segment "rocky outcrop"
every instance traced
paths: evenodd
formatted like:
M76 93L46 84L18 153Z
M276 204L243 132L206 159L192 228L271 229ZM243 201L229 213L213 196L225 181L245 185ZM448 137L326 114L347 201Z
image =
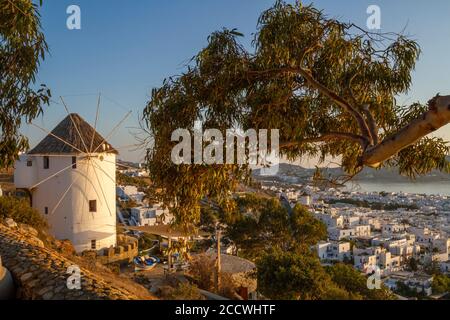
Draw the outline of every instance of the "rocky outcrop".
M134 294L105 280L100 276L80 267L81 289L71 289L67 286L68 278L72 275L67 273L69 267L77 264L52 249L45 248L43 242L36 237L36 233L31 228L20 225L16 226L9 221L8 225L0 223L0 254L3 264L11 273L18 290L17 297L22 299L67 300L77 299L82 300L98 299L107 300L120 300L139 299Z

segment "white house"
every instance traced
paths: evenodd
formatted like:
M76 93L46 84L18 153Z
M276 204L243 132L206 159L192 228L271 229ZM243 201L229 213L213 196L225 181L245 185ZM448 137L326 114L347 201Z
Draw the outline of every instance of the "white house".
M342 262L346 259L351 259L351 246L349 242L322 242L317 243L316 248L318 256L321 260L333 260Z
M329 228L342 228L344 225L344 218L341 216L337 216L330 214L325 214L319 213L315 215L316 219L317 219L321 221Z
M334 241L338 241L351 238L355 236L355 229L347 229L333 228L329 228L328 231L328 235L330 239Z
M172 218L169 215L169 210L164 208L159 204L155 204L148 207L139 207L131 208L131 216L138 226L152 226L158 224L166 224L170 223Z
M66 239L70 240L78 252L86 250L99 250L116 245L116 194L115 189L116 179L115 175L117 151L85 121L77 114L71 114L62 121L33 149L26 154L21 155L15 164L14 181L16 188L24 190L29 194L32 207L38 210L48 221L52 235L59 239Z
M330 242L320 241L315 247L317 254L320 260L324 260L328 259L329 247L331 244Z
M361 271L365 271L371 266L377 266L377 255L366 252L361 252L359 253L354 253L354 267Z
M387 223L382 226L382 234L385 235L392 235L406 230L405 226L398 224Z
M303 192L299 198L299 202L303 205L308 207L312 205L312 196L305 192Z
M381 224L379 220L375 218L369 217L361 217L360 219L360 223L364 225L370 225L371 229L374 230L380 230L381 228Z
M441 262L440 265L440 269L442 273L449 274L450 272L450 261L445 261L447 262Z
M379 255L379 267L384 270L389 272L394 271L398 271L400 268L401 261L401 257L392 255L391 253L384 250Z
M141 203L143 202L146 193L138 191L138 187L130 185L125 185L127 186L118 186L116 189L117 195L121 201L127 201L132 200L140 204Z
M344 225L346 228L350 228L354 227L360 223L360 218L356 216L345 216L344 219Z
M379 242L379 244L383 244L385 248L387 248L390 253L394 255L401 256L406 259L410 257L417 257L420 253L420 246L414 243L414 239L407 239L411 237L409 235L405 238L395 239L389 239Z
M384 278L384 283L389 289L394 290L397 288L399 282L401 282L408 286L410 289L414 290L419 293L422 292L428 296L432 294L432 285L433 277L425 274L414 273L402 271L394 272L385 279Z
M371 235L371 230L370 225L357 225L352 228L355 230L355 236L362 237L367 237Z

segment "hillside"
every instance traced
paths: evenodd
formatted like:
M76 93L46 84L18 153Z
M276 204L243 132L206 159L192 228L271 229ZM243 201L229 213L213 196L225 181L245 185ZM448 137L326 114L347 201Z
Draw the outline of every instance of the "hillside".
M355 181L386 182L407 182L411 181L408 177L402 176L398 174L398 170L394 168L383 168L379 170L368 168L364 168L362 172L357 175L354 179ZM263 177L265 180L270 179L277 180L283 177L292 177L299 182L310 180L314 173L315 169L311 169L287 163L280 163L277 175L272 177L268 176ZM416 182L450 181L450 174L434 170L432 173L424 176L417 177ZM332 176L340 176L344 174L343 170L340 168L330 168L325 171ZM263 178L260 174L260 169L253 171L253 175L257 178Z
M131 300L154 299L145 288L128 279L123 279L102 267L88 268L85 262L79 257L70 257L46 246L41 240L36 237L37 233L34 229L24 225L15 226L11 221L9 225L0 223L0 254L3 264L12 274L18 289L17 297L21 299L68 300ZM67 278L71 275L67 274L67 267L74 265L80 266L81 276L81 290L69 290L67 286Z

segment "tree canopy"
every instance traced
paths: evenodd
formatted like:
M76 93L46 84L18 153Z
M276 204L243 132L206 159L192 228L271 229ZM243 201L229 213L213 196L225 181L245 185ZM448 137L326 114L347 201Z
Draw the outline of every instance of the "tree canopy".
M43 84L36 90L35 79L38 68L48 49L41 29L38 5L29 0L0 0L0 130L0 167L5 167L13 165L18 153L28 149L28 141L26 137L20 134L19 129L23 121L30 122L42 113L42 106L49 103L50 92Z
M450 292L450 277L446 275L440 274L433 276L432 289L434 294L441 294Z
M324 298L331 282L330 278L320 264L319 260L313 256L291 252L284 252L281 250L274 250L274 252L265 254L257 263L257 268L258 292L271 299L286 300L316 300Z
M326 267L327 273L331 276L331 280L338 286L349 292L353 299L358 298L369 300L390 300L395 299L393 295L384 285L379 289L372 289L372 290L367 287L367 278L352 266L341 263L339 263L332 266Z
M226 234L234 243L244 257L253 260L260 256L265 252L268 252L275 248L285 251L309 252L309 247L315 244L319 241L327 239L327 230L325 225L320 221L314 218L312 214L304 207L300 205L295 206L291 214L289 216L287 209L283 207L277 199L267 199L248 195L243 199L237 201L240 211L245 213L233 213L234 221L228 224Z
M319 259L311 254L302 254L295 252L286 252L276 249L271 252L264 254L261 258L257 260L257 267L258 291L262 293L265 297L272 299L291 300L391 300L396 298L384 286L380 289L369 290L367 286L367 278L351 266L340 263L325 268L321 266Z
M174 164L171 160L171 151L177 142L170 141L172 132L179 128L193 130L195 121L201 121L203 127L219 129L223 134L228 128L255 129L279 129L281 154L288 159L297 159L306 156L314 156L323 160L332 157L340 159L342 166L351 177L367 166L378 168L384 166L397 166L401 174L412 177L429 172L434 169L449 171L449 164L445 157L449 154L449 147L443 139L430 137L430 133L450 122L450 96L435 96L426 104L416 103L410 106L397 105L396 97L409 91L412 79L411 75L420 54L419 43L403 35L393 33L373 34L351 23L339 22L312 6L304 6L300 1L292 4L279 1L260 15L251 48L246 47L239 41L243 35L236 30L225 29L209 35L207 46L194 57L181 74L165 80L161 87L154 89L143 113L146 126L153 140L147 154L150 175L156 186L165 189L162 199L171 205L179 223L186 224L198 222L199 200L205 197L215 198L232 209L233 203L226 199L239 182L248 180L249 166L235 164L217 165L195 164Z

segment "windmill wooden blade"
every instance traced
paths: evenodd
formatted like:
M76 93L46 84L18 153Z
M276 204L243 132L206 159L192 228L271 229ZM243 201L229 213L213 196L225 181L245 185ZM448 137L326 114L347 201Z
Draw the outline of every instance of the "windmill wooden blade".
M98 169L102 171L105 175L107 177L114 183L116 183L116 180L111 177L108 173L99 166L94 163L92 164Z
M95 168L93 164L92 164L90 160L89 163L91 164L99 186L103 196L103 198L106 204L108 210L110 214L111 217L112 215L112 213L110 208L106 197L101 183Z
M110 138L113 134L120 126L128 117L132 112L133 111L129 111L121 120L111 131L96 148L92 153L95 153L103 144L106 140Z
M94 125L94 131L91 140L89 151L91 154L92 150L95 136L96 128L97 130L97 125L99 113L99 108L100 104L101 94L99 94L97 105L96 111L96 115Z
M84 148L86 151L84 152L88 153L89 151L84 140L82 134L81 136L80 130L78 126L75 122L72 114L70 113L68 108L65 102L62 97L60 97L62 104L63 102L64 107L74 126L74 127L78 134L82 143L83 143ZM94 132L95 134L95 129Z
M80 176L79 174L72 182L63 194L53 209L52 208L51 214L55 214L54 213L64 199L67 194L76 182L79 180Z
M90 141L94 135L94 144L100 144L105 145L105 150L101 150L104 152L117 154L118 153L109 143L105 143L106 140L90 125L80 116L77 114L70 114L64 119L50 132L36 125L39 128L49 134L34 148L27 154L89 154L88 152L82 151L85 147L84 141Z
M72 148L81 153L86 153L81 150L73 145L62 138L56 135L52 132L50 132L47 130L33 123L30 124L32 125L43 131L49 135L60 141L65 144Z
M60 174L68 169L73 167L73 164L70 164L70 165L53 174L37 183L30 187L30 189L33 189L45 182Z

